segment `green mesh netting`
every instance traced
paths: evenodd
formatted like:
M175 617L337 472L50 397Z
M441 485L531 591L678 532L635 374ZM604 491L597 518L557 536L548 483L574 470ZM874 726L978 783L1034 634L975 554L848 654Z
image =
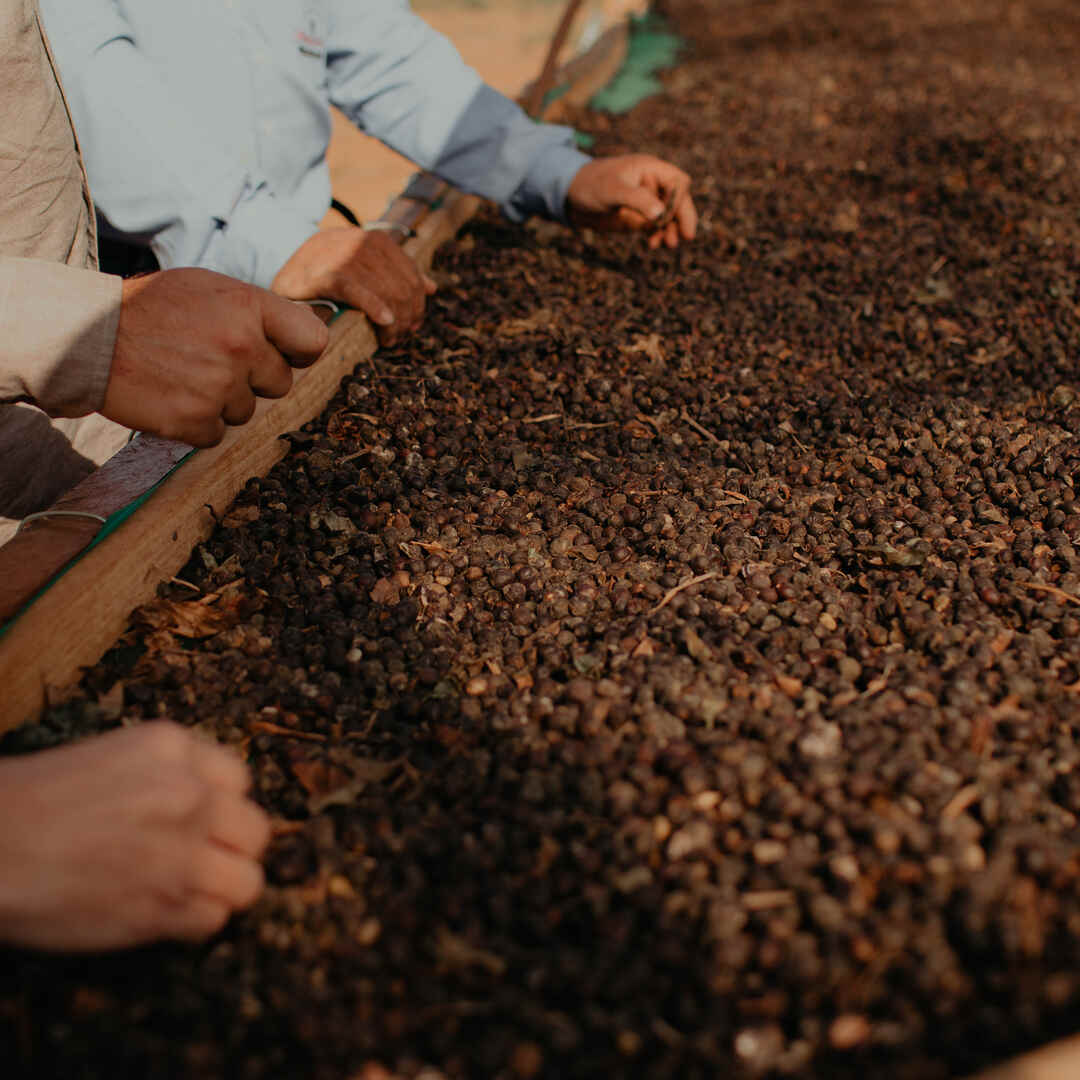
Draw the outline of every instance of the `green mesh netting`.
M591 108L617 114L627 112L644 99L663 89L656 73L674 66L685 44L682 38L673 32L664 18L652 12L639 17L632 17L627 55L623 65L612 81L592 98L589 104Z

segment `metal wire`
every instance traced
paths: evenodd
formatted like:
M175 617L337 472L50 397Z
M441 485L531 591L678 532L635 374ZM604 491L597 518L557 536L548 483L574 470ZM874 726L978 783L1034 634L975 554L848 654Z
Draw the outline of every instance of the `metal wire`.
M21 520L16 530L16 536L30 522L51 517L61 517L93 519L103 526L106 522L106 518L95 513L83 511L55 509L36 512L28 515Z

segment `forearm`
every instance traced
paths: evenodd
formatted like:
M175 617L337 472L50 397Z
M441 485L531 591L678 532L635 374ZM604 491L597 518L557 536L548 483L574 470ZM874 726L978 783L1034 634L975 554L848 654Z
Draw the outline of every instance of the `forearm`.
M518 222L536 213L555 220L565 220L566 194L577 171L592 159L576 149L572 128L533 122L515 103L485 85L481 87L457 122L437 160L430 166L432 170L457 186L495 201L507 216Z
M367 5L341 4L333 29L329 64L331 99L360 127L426 169L430 169L457 186L495 201L515 221L537 212L560 220L563 216L566 192L574 175L589 159L575 148L571 129L533 123L518 106L483 83L477 73L467 66L451 43L414 15L401 0L371 0Z
M0 402L31 401L53 416L81 416L101 409L109 376L120 312L121 286L120 278L46 261L0 257L0 398Z

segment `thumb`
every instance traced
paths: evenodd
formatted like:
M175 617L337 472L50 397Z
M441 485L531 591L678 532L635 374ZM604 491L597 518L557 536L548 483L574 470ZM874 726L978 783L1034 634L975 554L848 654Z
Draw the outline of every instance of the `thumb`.
M644 186L624 183L619 183L611 193L612 202L616 208L624 208L639 214L647 221L655 220L663 215L665 208L664 202L654 193Z
M264 334L292 364L303 366L316 360L328 343L328 330L319 317L305 304L299 304L271 293L260 290Z

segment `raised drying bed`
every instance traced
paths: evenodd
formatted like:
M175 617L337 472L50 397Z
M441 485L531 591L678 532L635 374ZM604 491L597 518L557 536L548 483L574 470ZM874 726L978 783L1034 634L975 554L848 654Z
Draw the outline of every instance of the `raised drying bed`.
M333 321L328 349L313 367L296 372L293 391L283 399L259 402L254 418L244 427L229 430L219 447L189 455L189 448L152 438L138 439L55 504L55 509L91 514L110 522L104 530L94 519L60 516L33 521L0 550L0 674L5 699L0 707L0 732L31 719L51 703L60 702L75 685L83 668L97 660L125 627L129 613L175 573L250 477L264 473L287 452L280 435L299 428L323 409L344 376L376 351L375 337L367 318L351 310ZM421 266L428 267L437 248L454 234L481 203L427 176L396 199L383 219L409 226L417 233L404 248ZM546 120L557 121L567 107L583 104L617 73L626 54L627 30L623 25L612 28L586 53L562 70L556 80L559 96L542 110Z
M439 258L443 286L418 337L351 377L282 463L246 487L161 602L150 605L69 704L19 736L23 746L110 720L172 714L246 750L260 799L278 817L266 898L214 945L80 965L40 958L10 959L0 974L0 1015L20 1056L45 1075L305 1076L320 1080L601 1077L952 1080L998 1065L1008 1079L1071 1075L1069 1044L1002 1066L1016 1054L1074 1032L1080 991L1079 619L1077 311L1080 114L1073 71L1080 30L1071 4L974 6L957 0L891 5L786 0L776 3L672 4L698 49L668 80L668 94L622 120L580 117L604 150L632 146L672 155L696 176L703 235L682 253L647 254L635 243L476 218Z

